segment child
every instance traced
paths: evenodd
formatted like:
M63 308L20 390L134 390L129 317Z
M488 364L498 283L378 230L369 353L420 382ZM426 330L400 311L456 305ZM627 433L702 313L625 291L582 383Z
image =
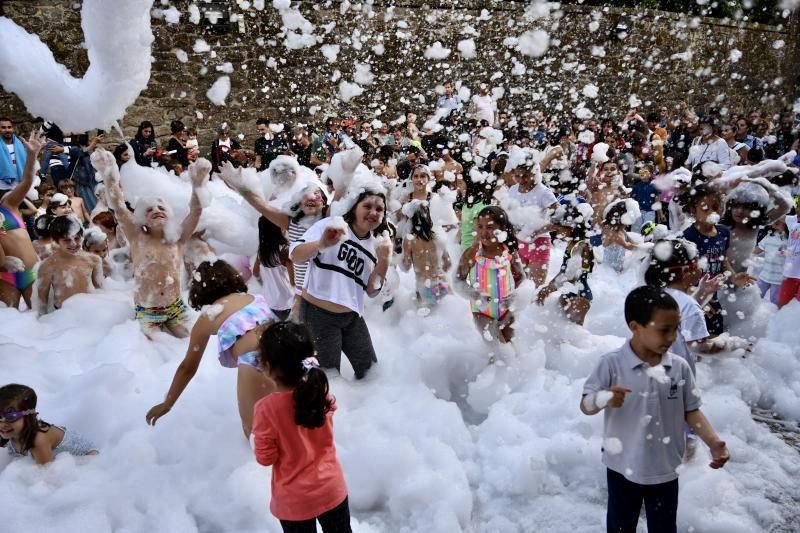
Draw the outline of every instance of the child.
M264 296L272 311L281 320L287 320L293 307L295 295L291 280L293 276L291 262L288 255L288 241L279 227L263 216L258 221L259 244L258 259L253 270L254 275L261 283Z
M93 443L85 439L75 432L62 427L54 426L39 419L36 411L37 397L33 389L24 385L8 384L0 388L0 447L8 447L10 456L26 456L29 452L38 465L50 463L56 454L66 452L75 455L97 455L98 451Z
M410 223L409 232L403 240L402 270L407 271L413 266L416 279L416 295L419 304L424 307L431 307L437 304L445 295L450 294L450 290L445 280L445 273L450 269L450 257L444 244L434 229L430 214L429 208L426 202L412 202L403 208L410 217Z
M258 359L261 369L276 385L275 391L256 402L253 421L254 451L259 464L272 467L270 512L280 520L284 532L315 531L317 520L325 533L351 533L347 488L341 466L336 456L333 432L333 414L336 409L335 399L330 395L327 375L318 366L310 333L305 326L290 322L272 324L260 337Z
M34 230L38 239L33 242L33 246L40 260L45 260L53 253L55 245L49 231L49 225L52 221L54 217L49 215L44 215L37 217L34 223Z
M797 214L785 217L786 223L789 234L786 249L786 254L784 270L783 274L784 276L779 292L778 303L779 308L787 304L793 299L800 300L800 223Z
M603 262L620 274L624 268L625 251L637 249L637 245L628 237L626 229L642 216L637 202L631 199L615 200L605 208L603 219L603 226L602 231L604 251Z
M102 288L103 276L102 260L98 257L82 250L84 230L75 216L61 216L54 219L49 226L50 234L57 246L53 254L41 263L38 274L37 286L40 315L48 314L49 289L53 289L53 305L56 310L60 309L64 301L73 295L90 292L92 288Z
M541 174L538 170L538 164L531 158L526 158L525 162L513 169L511 173L516 183L509 188L508 193L509 199L518 202L521 207L535 210L535 214L544 221L548 221L559 205L555 195L541 182L542 178ZM519 241L519 255L527 275L539 288L546 281L552 245L549 233L550 226L546 224L539 229L537 234L530 237L530 242Z
M711 337L707 329L701 303L715 292L720 280L710 281L707 276L703 279L703 274L698 264L697 249L694 244L682 239L664 239L655 244L649 266L645 273L645 283L649 286L662 289L679 304L681 319L678 337L670 348L670 352L680 356L688 362L693 374L695 373L696 358L690 347L702 353L712 353L720 351L720 347L710 342ZM700 288L692 295L690 291L700 281Z
M735 286L743 286L749 283L750 278L746 272L735 274L726 256L727 251L730 245L730 231L728 227L719 224L722 205L722 198L719 192L704 183L695 187L689 194L683 209L695 218L695 222L683 232L683 238L695 244L697 248L702 270L713 277L722 275L724 279L731 277ZM710 334L715 336L724 332L723 322L722 307L717 295L715 294L704 309L706 317L707 328Z
M244 434L248 440L251 434L254 404L273 388L273 383L258 370L257 355L259 335L267 325L277 320L262 296L247 295L247 285L237 270L223 260L203 261L190 279L189 302L194 309L202 312L192 328L189 345L184 358L178 367L164 401L151 408L146 415L147 424L155 425L158 419L169 412L196 373L211 336L216 334L218 343L219 362L223 367L237 369L237 393L239 413Z
M759 241L754 252L755 255L763 255L763 262L756 282L763 298L770 292L769 301L777 305L780 286L783 280L783 273L785 264L788 235L788 231L784 217L782 217L770 226L768 234Z
M86 226L91 217L85 206L83 199L75 194L76 183L71 179L64 179L58 185L58 192L68 197L71 202L73 212L75 213L82 225Z
M106 278L111 275L111 267L108 261L108 243L106 234L100 229L94 226L87 229L84 235L83 247L84 251L95 255L102 260L103 274Z
M72 201L65 195L61 193L56 193L51 197L46 210L46 214L53 217L69 215L74 213L72 206Z
M660 193L652 182L653 168L651 164L639 170L639 178L632 187L631 196L638 204L641 214L637 220L632 224L631 231L639 233L644 225L649 222L654 222L656 218L655 206L658 205L658 198Z
M458 280L464 281L469 288L472 313L478 329L489 334L491 338L502 343L509 343L513 336L513 328L514 316L509 308L514 290L523 280L522 268L516 253L517 243L514 231L504 210L496 205L482 208L475 220L477 233L475 242L463 252L456 275Z
M603 462L606 466L608 487L607 532L632 532L636 530L641 507L644 499L649 532L664 531L675 532L678 501L678 474L674 471L681 465L686 445L684 430L686 422L710 448L712 458L710 468L721 468L730 458L725 442L720 439L700 409L701 401L688 363L668 352L670 346L676 341L681 319L678 305L674 299L660 289L644 286L633 290L626 298L624 313L633 337L617 350L605 354L585 382L580 408L584 414L593 415L605 409L603 444Z
M573 290L562 294L559 301L561 309L565 312L568 319L579 325L583 325L587 314L591 306L593 295L588 283L588 276L594 269L594 253L587 234L592 226L593 210L589 204L576 202L561 207L554 217L554 221L560 221L559 232L567 242L559 273L550 283L539 291L537 297L537 304L543 305L547 297L567 283L573 284Z
M109 211L103 211L96 214L92 219L92 224L102 230L106 237L109 250L113 250L127 246L124 236L121 232L114 215Z
M139 199L133 215L128 211L119 182L119 170L112 154L99 147L92 155L92 163L101 174L110 203L129 243L133 261L135 285L134 300L136 316L144 333L149 339L153 332L163 328L175 337L184 338L189 334L185 326L187 309L180 292L180 269L184 246L194 233L203 210L196 191L207 182L211 164L206 159L200 159L190 167L189 172L192 184L192 193L188 214L179 227L172 219L171 210L163 199Z

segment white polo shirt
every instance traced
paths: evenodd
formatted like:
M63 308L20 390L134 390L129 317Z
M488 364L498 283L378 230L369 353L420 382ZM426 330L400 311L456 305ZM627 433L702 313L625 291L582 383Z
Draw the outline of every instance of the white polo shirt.
M368 281L377 263L374 239L371 233L366 239L359 238L348 225L346 241L320 251L309 260L304 289L316 298L344 306L361 315L363 310ZM328 217L316 222L297 240L290 244L290 255L299 244L319 240L332 219Z
M681 464L685 446L685 413L701 408L701 401L692 372L684 359L668 352L663 356L660 364L653 367L641 360L630 347L630 340L617 350L603 355L584 385L583 394L592 394L617 385L633 390L626 395L623 406L618 408L607 407L604 412L603 464L633 482L646 485L665 483L677 478L676 468Z

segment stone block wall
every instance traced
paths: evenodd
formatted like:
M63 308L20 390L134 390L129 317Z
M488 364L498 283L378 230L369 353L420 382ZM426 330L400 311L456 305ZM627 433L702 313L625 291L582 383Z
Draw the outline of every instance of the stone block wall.
M223 33L214 33L205 23L193 24L188 19L189 0L172 1L183 14L177 25L155 17L152 80L121 122L126 135L132 135L141 119L153 121L161 138L169 135L168 123L175 118L199 130L201 146L208 146L219 123L226 120L236 132L246 134L245 145L253 144L256 117L263 116L277 122L321 124L327 115L376 117L389 122L410 109L422 117L433 109L438 85L445 79L457 80L474 90L483 79L505 91L498 103L501 109L573 112L584 107L598 117L625 115L631 93L639 96L644 111L685 101L702 112L712 106L740 112L757 106L772 113L795 99L797 90L798 32L790 23L782 27L737 23L644 10L626 12L616 9L564 5L538 18L527 1L423 0L292 2L313 26L314 46L288 51L281 15L267 0L264 10L255 9L256 2L223 2L240 21ZM6 0L4 14L43 40L76 77L81 75L88 62L81 38L79 2L46 0L34 1ZM538 28L548 32L550 40L546 53L539 57L524 56L509 39ZM339 82L357 79L357 64L369 64L373 83L363 86L364 93L345 103L339 97ZM6 114L24 124L32 122L19 99L0 90L0 114ZM233 86L224 106L213 105L205 95L208 89L220 75L229 75ZM444 59L425 59L425 50L437 40L452 52ZM476 57L466 60L458 50L459 41L472 38ZM340 45L336 63L329 62L320 50L323 45ZM211 52L193 52L196 41L203 38L211 47ZM620 40L616 28L620 21L630 26L628 35ZM595 99L583 94L588 83L598 87ZM186 54L186 62L178 60L179 49Z

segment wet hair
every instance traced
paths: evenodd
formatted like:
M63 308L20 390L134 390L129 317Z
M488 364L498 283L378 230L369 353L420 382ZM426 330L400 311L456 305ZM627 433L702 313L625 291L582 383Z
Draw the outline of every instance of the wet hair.
M34 224L34 231L39 239L47 239L51 237L49 226L52 221L54 217L51 215L46 214L40 216L35 219Z
M69 179L64 179L60 181L57 187L58 192L61 192L62 194L66 194L65 191L67 188L71 187L75 190L76 185L75 181L71 179L67 178Z
M434 238L433 225L432 219L430 213L429 207L426 203L422 203L414 213L410 220L411 222L411 226L409 232L416 237L428 242Z
M16 410L23 411L35 409L37 404L37 397L35 391L31 388L24 385L16 384L8 384L0 388L0 414L9 410ZM20 453L25 454L34 447L35 439L39 432L47 432L52 425L38 419L38 414L34 412L23 416L23 427L20 435L21 449L17 450ZM0 438L0 447L5 447L8 443L10 439L6 439Z
M185 130L185 126L183 122L179 120L173 120L170 124L170 130L173 135L184 130Z
M507 213L500 206L486 206L478 214L476 218L485 217L491 218L494 222L498 230L506 232L506 238L504 243L512 253L516 252L518 248L518 243L513 225L509 221Z
M627 207L626 202L622 201L614 204L605 215L603 219L603 224L607 226L625 226L621 220L622 216L627 213Z
M188 298L190 306L196 310L200 310L203 306L213 304L221 298L234 293L247 293L247 286L244 280L237 270L226 262L218 259L214 261L203 261L196 268L191 281Z
M722 204L722 196L719 192L708 185L703 183L692 188L683 194L676 196L676 201L681 205L684 212L691 215L695 210L702 200L712 197L717 197Z
M635 322L643 326L647 326L650 322L655 311L659 309L679 311L679 307L675 299L662 289L646 285L634 289L626 296L624 307L624 312L626 323Z
M379 236L384 232L389 230L387 216L387 201L384 193L380 193L369 191L361 192L348 212L342 217L351 227L355 223L356 217L355 213L358 205L367 197L374 196L383 199L384 205L384 214L381 222L377 228L371 233L375 236Z
M258 222L259 245L258 250L260 264L266 267L273 268L281 266L288 257L288 242L280 228L265 217L261 216Z
M54 217L48 226L48 229L51 237L56 241L63 239L67 239L76 234L83 235L83 227L74 215L63 215ZM77 226L78 231L74 232Z
M108 229L116 230L118 224L113 214L109 211L105 211L99 213L92 218L92 223L98 226L102 226Z
M135 138L147 143L154 142L155 140L155 129L153 125L150 121L142 121L138 127L137 132ZM143 130L148 128L151 130L150 136L145 138L143 134Z
M303 360L315 356L315 349L311 334L306 326L292 322L276 322L269 326L260 337L258 359L261 366L270 368L275 378L282 384L293 389L293 396L295 411L294 421L297 425L312 429L322 427L325 423L327 414L332 411L336 400L330 396L328 379L324 371L318 367L304 368Z
M684 239L665 239L656 242L649 261L649 265L644 275L646 285L658 288L663 288L676 281L680 281L686 268L697 262L698 258L697 250L694 244Z

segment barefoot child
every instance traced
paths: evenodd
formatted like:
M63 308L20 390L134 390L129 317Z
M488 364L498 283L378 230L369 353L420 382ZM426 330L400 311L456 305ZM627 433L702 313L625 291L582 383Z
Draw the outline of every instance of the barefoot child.
M55 217L48 227L56 246L53 254L41 263L38 274L37 289L39 300L39 315L48 314L50 289L53 289L53 307L57 310L61 308L65 300L77 294L88 293L94 288L102 288L103 276L102 258L82 250L84 229L74 215Z
M514 291L524 278L521 265L516 254L517 243L513 229L504 210L496 205L482 208L475 220L477 233L475 242L463 252L456 275L458 280L464 281L470 290L471 308L476 325L481 332L487 332L493 339L503 343L509 343L513 336L513 328L514 317L509 307Z
M264 331L259 342L258 361L263 371L276 385L276 389L258 402L255 407L253 432L255 456L260 465L272 467L270 511L280 521L284 532L316 531L317 520L325 533L351 533L347 486L336 454L333 432L333 414L336 409L335 399L330 395L327 375L318 366L311 334L305 326L290 322L272 324Z
M137 318L145 335L150 337L153 332L162 329L181 339L189 335L185 325L187 308L180 295L180 274L184 246L196 229L202 210L197 191L207 180L211 165L206 159L199 159L190 166L189 172L192 183L192 192L189 213L179 227L173 219L171 210L163 199L139 199L133 215L127 210L119 181L119 171L112 153L99 147L92 155L92 162L103 178L110 204L129 242L134 269L135 288L134 297Z
M603 462L607 468L608 495L607 532L636 532L641 506L645 503L648 531L675 532L678 502L678 475L675 469L681 465L686 445L684 426L686 422L710 448L712 459L710 468L721 468L730 458L725 442L720 439L700 409L701 402L693 374L686 361L668 352L669 348L676 339L681 319L678 305L673 298L660 289L644 286L633 290L626 298L624 314L633 337L617 350L603 355L584 385L580 409L584 414L593 415L605 409L603 440Z
M0 387L0 447L7 447L10 456L22 457L30 454L38 465L49 463L57 453L65 452L75 455L97 455L98 451L94 444L73 431L69 431L65 428L52 425L39 419L36 411L37 397L33 389L24 385L10 384Z
M76 183L71 179L64 179L58 185L58 191L69 198L74 213L80 221L82 225L86 226L91 219L89 212L87 210L83 199L75 194Z
M427 202L412 202L403 208L410 220L409 231L403 240L402 269L407 272L413 265L416 278L416 294L418 302L421 306L428 307L436 305L450 290L445 280L446 273L450 267L450 257L443 242L434 230Z

